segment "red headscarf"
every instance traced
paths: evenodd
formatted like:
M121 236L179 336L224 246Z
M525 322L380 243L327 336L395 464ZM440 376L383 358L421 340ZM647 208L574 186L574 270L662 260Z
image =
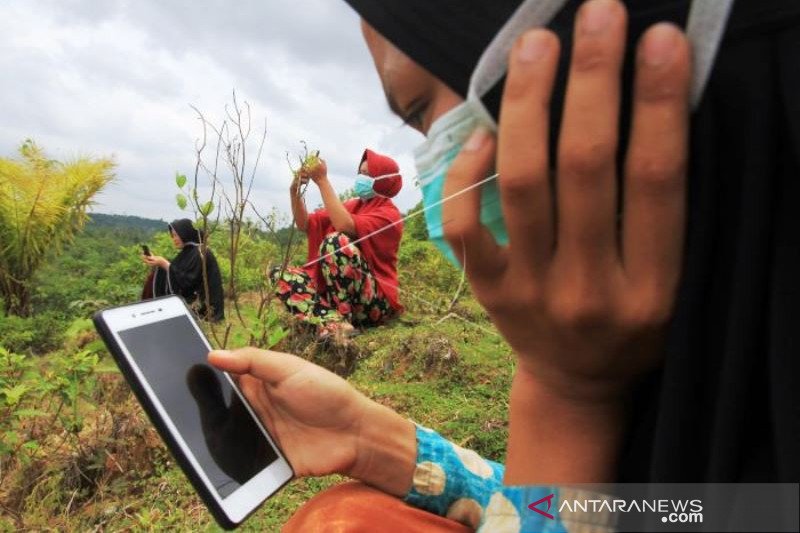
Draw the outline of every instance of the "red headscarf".
M396 196L402 188L402 177L399 172L399 166L394 160L387 156L381 155L369 149L365 149L358 167L366 160L367 164L367 171L368 175L374 178L383 176L392 175L378 180L373 184L373 190L380 195L389 198Z

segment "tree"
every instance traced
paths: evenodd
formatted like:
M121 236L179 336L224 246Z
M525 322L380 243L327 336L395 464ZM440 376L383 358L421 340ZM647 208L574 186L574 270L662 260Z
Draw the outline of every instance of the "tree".
M50 252L58 252L82 228L88 217L86 212L96 194L113 179L113 159L81 157L67 163L48 159L41 148L28 138L19 149L20 159L0 158L0 296L3 300L6 314L29 316L31 312L30 298L32 277Z

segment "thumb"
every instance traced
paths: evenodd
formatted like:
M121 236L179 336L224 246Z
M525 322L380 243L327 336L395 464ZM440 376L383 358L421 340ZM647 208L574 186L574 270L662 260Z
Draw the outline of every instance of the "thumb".
M236 374L249 374L271 385L276 385L292 375L300 371L306 366L312 364L307 361L296 356L279 352L269 351L252 348L244 348L234 351L220 350L210 351L208 359L210 364L221 370Z

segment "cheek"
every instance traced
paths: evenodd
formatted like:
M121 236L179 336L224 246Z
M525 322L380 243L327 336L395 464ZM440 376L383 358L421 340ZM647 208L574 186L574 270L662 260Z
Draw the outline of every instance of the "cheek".
M434 96L424 124L424 131L426 135L431 125L439 118L457 106L464 102L464 99L446 85L437 81L434 92Z

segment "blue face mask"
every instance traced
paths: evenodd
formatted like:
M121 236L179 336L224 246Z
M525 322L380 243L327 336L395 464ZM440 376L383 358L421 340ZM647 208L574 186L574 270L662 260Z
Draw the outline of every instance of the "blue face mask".
M446 177L453 162L468 138L480 122L477 114L469 102L464 102L437 119L430 128L426 141L414 151L419 183L422 193L426 222L429 238L444 254L451 262L460 267L453 250L444 238L444 225L448 222L442 220L443 189ZM509 242L503 218L498 187L495 179L489 179L480 186L481 196L480 219L482 223L491 233L499 244L504 245Z
M391 173L374 177L366 176L362 174L358 174L355 179L354 190L355 194L362 200L367 200L377 196L384 196L375 191L373 187L375 182L381 180L390 178L401 175L398 173Z
M355 179L354 192L360 199L365 200L373 198L376 194L373 189L374 180L370 177L359 174Z

